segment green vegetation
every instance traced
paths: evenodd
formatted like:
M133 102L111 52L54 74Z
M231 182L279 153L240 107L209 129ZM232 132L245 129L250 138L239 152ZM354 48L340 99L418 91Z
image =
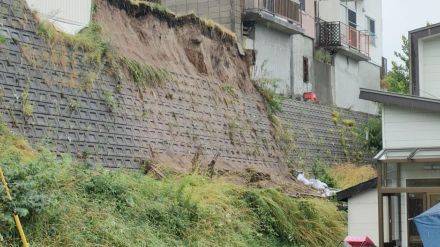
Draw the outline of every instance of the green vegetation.
M326 50L322 48L319 48L315 50L314 56L316 60L321 62L324 63L331 64L332 60L332 56L329 51Z
M395 56L401 61L398 63L392 60L392 69L388 73L385 78L382 82L382 87L388 89L388 91L393 92L407 94L410 92L409 69L410 62L409 59L409 42L407 37L402 36L402 52L395 52Z
M55 27L51 23L43 21L38 24L37 30L37 34L41 35L52 47L59 45L65 45L75 50L80 49L85 55L85 62L89 62L97 65L101 65L102 61L106 54L109 48L108 43L103 40L101 36L101 28L98 23L92 21L87 29L86 27L82 32L75 35L71 35L61 32L57 31Z
M1 35L0 36L0 44L2 44L6 43L6 39L7 40L5 36Z
M102 97L107 107L109 112L115 112L115 110L119 107L119 103L115 98L112 92L107 90L104 90L102 94Z
M361 165L347 164L340 164L342 165L337 165L330 168L328 166L326 169L327 174L330 176L335 183L334 186L335 188L344 189L351 187L360 183L364 182L377 176L375 168L369 165L365 165L359 166Z
M26 87L25 87L21 95L22 101L22 111L23 115L26 119L31 117L33 114L33 106L30 101L29 96L29 86L28 86Z
M222 246L286 246L335 247L345 234L344 215L338 212L334 203L320 199L308 199L292 198L274 190L253 189L227 183L219 179L193 175L185 176L168 175L165 179L158 181L140 171L134 172L122 170L110 171L99 168L90 168L66 155L60 159L54 154L44 149L34 152L24 140L10 133L4 125L0 125L0 162L9 180L17 210L22 220L28 238L34 247L77 246ZM4 189L0 188L0 246L10 247L19 245L19 238L10 215L10 209L4 198Z
M170 79L171 77L170 73L163 69L157 68L153 66L139 63L137 61L124 58L122 61L126 66L131 77L141 93L143 91L152 85L153 87L162 85L165 81Z
M332 188L336 188L337 186L337 181L331 174L331 168L320 161L315 161L315 162L312 167L312 173L315 178L327 184L328 186Z
M365 146L370 150L376 152L380 151L382 148L382 122L380 118L370 118L367 123L365 127L365 130L368 137L366 141Z
M71 98L69 100L69 108L71 112L75 112L78 111L78 110L81 106L79 101L75 99Z
M267 61L264 61L260 68L256 69L254 78L253 82L257 90L264 99L269 116L278 112L282 112L282 102L284 97L276 92L276 88L277 88L280 80L278 79L272 78L266 68L265 68Z

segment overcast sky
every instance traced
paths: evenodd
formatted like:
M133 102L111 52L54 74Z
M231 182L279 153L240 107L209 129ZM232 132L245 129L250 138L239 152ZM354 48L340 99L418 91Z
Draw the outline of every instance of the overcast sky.
M391 60L395 60L394 51L399 50L400 52L401 42L401 35L408 35L408 31L425 26L427 22L434 23L440 22L440 0L383 0L383 34L384 50L383 54L389 61L388 69L391 69Z

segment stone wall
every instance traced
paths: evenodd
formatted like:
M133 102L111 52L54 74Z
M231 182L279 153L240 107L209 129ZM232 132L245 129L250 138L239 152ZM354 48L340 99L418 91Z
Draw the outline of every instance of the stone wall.
M153 152L165 155L178 165L177 156L190 158L200 149L208 158L217 153L227 169L244 169L250 167L263 171L281 173L287 172L287 166L281 159L273 134L273 128L264 108L263 100L257 92L231 91L225 90L225 82L205 77L173 73L172 79L159 88L149 89L141 99L133 82L126 80L121 82L106 73L100 73L91 91L86 92L77 86L93 68L83 63L82 54L74 55L71 51L66 54L68 66L58 66L51 63L49 57L58 47L49 47L43 39L36 34L37 25L30 11L13 0L0 2L0 34L6 38L6 43L0 45L0 109L3 118L15 132L25 135L33 143L46 143L59 153L70 152L81 158L90 159L107 167L139 168L142 161L150 159ZM337 144L339 136L331 122L333 108L286 100L282 117L297 137L297 152L292 153L293 158L309 161L307 157L322 158L329 161L345 161L344 147ZM341 110L344 114L362 123L370 116ZM117 109L109 110L109 99L118 103ZM317 145L316 138L323 142ZM310 139L310 133L315 137Z

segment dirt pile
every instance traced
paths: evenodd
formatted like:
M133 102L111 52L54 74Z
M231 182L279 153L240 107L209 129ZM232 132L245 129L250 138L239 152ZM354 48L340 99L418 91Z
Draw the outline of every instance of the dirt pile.
M198 18L192 15L177 17L164 11L153 11L147 6L141 4L137 6L124 1L104 0L98 0L96 4L96 19L102 27L106 40L124 56L142 63L152 64L170 71L190 75L199 75L217 79L223 82L233 83L246 92L252 91L253 87L249 79L246 61L239 53L233 36L218 29L212 24L205 24Z

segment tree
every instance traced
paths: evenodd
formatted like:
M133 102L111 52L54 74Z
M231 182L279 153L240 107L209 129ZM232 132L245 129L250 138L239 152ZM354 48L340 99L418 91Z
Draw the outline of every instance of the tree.
M402 36L402 52L394 52L395 56L400 59L400 64L392 60L392 68L390 72L389 71L384 80L384 85L388 90L389 92L393 92L407 94L410 92L410 87L409 68L410 64L409 57L409 42L407 37Z

